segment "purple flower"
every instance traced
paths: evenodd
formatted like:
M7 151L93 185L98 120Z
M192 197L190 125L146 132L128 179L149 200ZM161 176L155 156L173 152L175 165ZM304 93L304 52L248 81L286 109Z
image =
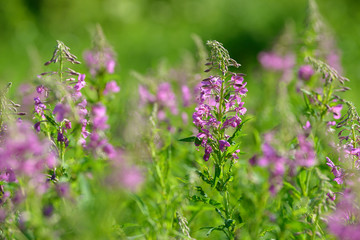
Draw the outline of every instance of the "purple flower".
M332 192L330 190L330 192L325 195L327 195L329 200L334 201L336 200L336 195Z
M247 82L244 82L244 78L243 77L238 75L235 75L231 77L231 81L235 90L235 92L239 94L240 95L245 95L248 91L248 89L246 87ZM240 100L240 98L239 97L238 104ZM237 96L236 94L235 96Z
M311 125L309 121L307 121L305 125L304 124L303 128L305 131L311 129Z
M301 79L306 81L310 79L315 72L314 71L311 65L305 65L301 66L298 72L298 77Z
M64 104L59 103L54 107L53 114L56 115L56 121L59 122L63 121L65 117L65 115L69 113L70 111L70 109L68 105L64 105Z
M89 133L90 132L86 131L86 127L88 122L87 119L82 119L80 120L81 128L81 133L83 137L83 138L87 138L89 134Z
M258 57L258 59L262 66L266 69L272 70L275 71L283 71L292 68L295 62L294 56L292 55L281 56L271 52L261 52Z
M11 169L7 169L3 171L0 175L0 180L2 180L10 183L11 182L17 182L16 176L13 170Z
M107 182L114 186L120 186L127 189L131 191L136 191L144 180L143 172L136 166L129 164L129 161L126 161L124 152L122 150L118 149L115 156L110 160L112 173L107 177Z
M113 146L109 143L106 143L103 148L103 151L107 154L108 158L112 159L116 157L117 153Z
M71 121L70 121L66 119L64 119L64 123L65 129L71 129L72 128Z
M121 173L121 182L124 187L132 191L135 191L144 180L143 174L142 173L137 167L133 166L131 167L126 167Z
M197 138L201 140L201 144L204 148L207 144L208 139L213 139L212 135L210 133L207 129L202 129L196 136ZM196 143L195 144L196 146Z
M38 135L34 132L32 124L24 120L23 122L11 125L7 128L7 133L1 143L2 145L0 149L0 173L3 173L2 177L6 177L8 181L15 181L16 178L25 176L32 183L27 186L37 188L42 184L43 184L45 179L44 174L47 169L47 163L49 156L54 154L50 151L51 147L50 142L40 140Z
M339 184L343 184L344 176L345 176L344 173L343 169L340 168L336 166L335 165L328 157L326 157L327 163L328 166L331 167L331 170L335 177L334 181L335 181Z
M313 144L309 141L308 141L304 135L299 135L298 138L299 144L299 148L296 150L295 155L295 161L297 165L306 167L310 167L314 165L315 164L316 156L315 152L313 148Z
M41 94L46 91L46 88L42 85L40 85L36 87L36 90L38 94Z
M44 206L43 210L42 211L44 216L47 217L51 217L53 213L54 208L53 205L49 204L51 205L48 205Z
M106 69L109 74L110 74L114 73L114 69L116 64L115 60L111 59L108 59L105 64L106 64Z
M225 119L227 120L225 121L222 128L226 128L230 127L230 126L234 128L238 127L241 123L242 119L241 121L241 118L236 115L236 116L233 117L229 119Z
M231 156L233 160L238 159L239 159L239 156L236 154L240 153L240 149L236 149L238 150L235 150L235 152L233 152Z
M230 145L230 143L225 140L219 140L219 148L223 153L225 151L225 147L229 147Z
M340 200L336 206L336 210L328 217L328 228L331 233L338 237L338 239L345 240L360 240L360 213L359 208L356 204L357 202L354 195L350 193L345 192L343 197Z
M207 161L209 160L210 156L210 155L212 152L213 151L211 146L210 145L206 145L205 148L205 153L203 157L204 160Z
M158 86L157 96L156 94L156 99L160 106L165 106L169 108L172 114L176 115L178 112L175 94L174 93L171 88L171 85L168 83L163 83Z
M185 85L182 85L181 89L182 93L183 106L186 107L190 105L191 97L192 97L190 91L189 87Z
M209 78L205 79L201 82L202 86L200 88L201 91L200 92L199 102L202 103L208 104L210 106L216 106L218 101L216 101L216 97L213 94L218 95L221 89L222 80L218 77L210 76Z
M111 74L114 73L114 69L116 65L115 57L114 51L110 48L104 48L100 51L96 49L90 51L86 51L84 54L84 59L86 64L90 70L91 75L94 76L100 74L105 71Z
M78 82L75 84L74 89L78 92L86 85L85 78L85 74L79 74L78 78Z
M41 101L39 97L35 97L34 99L35 105L34 103L35 107L35 112L43 116L44 112L43 112L46 107Z
M151 94L150 94L148 90L145 86L141 85L139 85L139 90L138 88L140 99L140 104L143 105L148 104L146 103L151 103L155 102L155 97Z
M211 113L211 108L207 105L203 104L196 108L195 107L195 111L192 117L193 117L193 122L197 127L202 128L207 124L207 122L206 120L213 117Z
M187 125L188 121L188 117L187 113L183 112L182 111L181 117L184 125Z
M104 130L108 128L108 125L106 124L108 117L106 114L106 107L103 105L99 103L97 104L95 104L92 109L93 121L93 127L96 131L97 129L101 130Z
M335 106L330 108L330 112L334 113L333 114L334 119L339 119L341 116L341 111L343 106L341 105L343 104L339 104Z
M87 103L86 99L85 99L77 105L78 113L80 118L83 119L85 118L88 113L88 110L86 109Z
M64 135L62 131L58 131L57 141L60 142L66 143L65 144L65 146L68 146L69 142L69 141L65 135Z
M87 100L85 99L83 99L82 102L81 102L77 105L82 108L86 108L87 104Z
M41 129L40 128L41 121L40 121L36 123L35 122L34 129L38 132L40 132Z
M116 81L112 80L114 81L111 81L107 83L103 93L104 95L108 95L110 93L116 93L120 91L120 87L117 85Z

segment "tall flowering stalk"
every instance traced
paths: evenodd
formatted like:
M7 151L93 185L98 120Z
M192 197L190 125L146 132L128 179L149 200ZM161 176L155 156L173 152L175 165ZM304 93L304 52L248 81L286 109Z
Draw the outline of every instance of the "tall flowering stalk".
M82 95L82 90L86 85L85 78L85 74L81 74L69 68L65 68L67 63L76 64L80 64L76 56L70 53L70 48L66 46L63 42L57 40L57 45L51 59L45 63L46 66L52 63L57 65L57 70L42 73L38 76L40 84L35 88L38 96L34 98L34 118L36 121L34 127L37 132L43 131L54 144L57 148L59 156L64 166L66 148L70 143L70 139L75 139L75 146L78 144L85 145L85 139L90 134L86 131L87 121L87 101Z
M91 76L90 82L92 86L96 91L97 95L97 101L103 101L103 97L111 93L115 93L121 91L115 80L110 80L108 77L115 73L116 59L116 55L111 46L107 41L100 25L97 25L96 31L94 37L93 48L84 52L84 59L87 66L90 72Z
M201 90L199 98L199 104L193 115L193 122L198 130L198 134L194 137L195 145L204 148L203 160L207 161L211 160L215 169L213 177L207 168L198 172L202 180L218 191L223 200L223 203L213 204L217 211L224 221L223 225L213 228L213 230L223 231L229 239L234 239L235 235L236 224L232 217L234 209L230 206L230 195L228 189L228 184L232 178L232 168L236 160L240 151L239 144L235 141L242 127L242 117L246 112L246 108L243 107L242 97L246 96L247 88L243 78L244 74L237 74L229 71L229 67L239 67L240 65L235 60L231 59L229 54L222 44L216 41L208 41L207 44L211 49L209 61L206 65L211 67L204 72L212 71L216 74L210 76L202 81ZM201 196L192 196L192 200L199 200L205 202L206 194L200 187L196 187ZM232 131L232 136L228 135Z
M360 118L354 105L350 102L337 95L336 92L343 92L349 90L344 84L348 79L340 75L338 71L324 62L314 58L308 57L307 60L312 66L316 70L322 74L322 78L324 81L323 93L313 91L309 92L304 90L304 94L308 112L317 119L322 121L326 120L329 132L335 132L334 125L337 130L338 144L333 144L334 150L339 157L339 161L334 161L326 156L326 163L333 175L334 188L341 190L334 193L329 192L328 196L332 201L336 201L336 195L342 195L336 205L336 209L328 218L328 227L329 231L341 239L358 239L358 230L360 219L358 210L359 206L358 196L355 195L358 191L360 160L359 136L360 130ZM343 107L347 106L347 111L343 116L341 113Z

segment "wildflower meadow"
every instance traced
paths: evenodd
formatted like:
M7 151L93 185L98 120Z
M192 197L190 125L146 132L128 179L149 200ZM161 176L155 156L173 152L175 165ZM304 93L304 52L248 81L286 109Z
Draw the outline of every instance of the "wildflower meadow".
M301 11L302 21L285 20L278 34L263 48L244 54L253 60L243 59L241 52L221 41L223 36L215 33L211 39L205 39L200 31L189 35L193 49L186 52L174 62L164 60L152 62L147 68L130 66L136 55L126 55L130 50L118 51L114 44L128 37L124 35L108 38L106 22L89 25L90 32L86 38L75 31L66 40L55 37L42 43L41 52L30 46L27 51L33 60L25 81L8 78L15 75L17 62L10 63L15 67L10 73L0 75L0 239L189 239L325 239L360 240L360 117L357 111L356 88L348 86L357 79L348 78L346 67L342 63L342 52L331 25L325 20L328 13L322 13L316 0L308 0ZM135 25L141 11L129 1L122 1L134 15L121 20ZM154 22L163 24L171 5L158 1L155 9L164 9ZM45 2L33 5L28 1L17 1L18 6L44 6ZM148 45L140 47L144 58L138 61L145 65ZM196 4L184 1L183 9L194 9ZM46 16L54 16L64 10L55 10ZM164 38L163 48L171 48L167 43L170 39ZM86 47L76 44L81 37ZM31 34L22 37L24 42L31 38ZM116 15L109 4L108 12ZM126 78L120 72L127 72Z

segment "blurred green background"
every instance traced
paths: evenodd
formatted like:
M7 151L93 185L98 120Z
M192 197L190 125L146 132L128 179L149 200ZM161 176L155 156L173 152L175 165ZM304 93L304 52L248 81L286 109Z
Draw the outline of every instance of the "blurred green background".
M19 82L29 82L39 73L46 70L42 64L50 59L58 38L70 47L73 53L82 59L82 52L92 46L91 34L94 30L96 23L100 23L108 40L118 55L117 71L120 75L120 82L137 81L128 73L133 70L143 73L156 66L160 60L165 58L170 64L181 62L183 53L187 51L194 52L196 48L190 35L197 34L204 40L215 39L222 42L236 60L242 64L242 71L249 74L249 69L257 69L257 54L262 50L270 48L288 20L293 21L298 31L304 26L307 9L307 0L160 0L1 0L0 12L0 79L2 87L7 82L12 81L15 85L10 94L14 95ZM358 66L360 61L360 2L356 0L318 0L319 9L324 18L333 31L342 54L342 61L346 76L352 80L349 85L353 90L347 96L359 106L360 100L355 97L359 88L360 70Z

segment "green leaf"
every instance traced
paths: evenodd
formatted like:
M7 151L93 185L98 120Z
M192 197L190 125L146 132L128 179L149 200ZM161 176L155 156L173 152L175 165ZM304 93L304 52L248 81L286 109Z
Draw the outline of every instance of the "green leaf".
M283 183L283 187L286 189L291 190L294 196L298 199L302 198L301 197L301 194L293 185L288 182L284 181Z
M217 183L218 183L221 172L221 167L217 164L215 164L215 174L214 183L213 187L216 188Z
M198 170L196 172L200 177L203 181L211 185L213 184L212 179L209 175L209 172L204 170L204 173Z
M270 226L272 227L268 227L263 230L259 235L259 237L263 237L267 232L272 232L270 231L276 230L275 226Z
M214 200L207 197L200 196L194 195L189 197L189 200L195 202L201 202L212 205L213 206L220 209L223 209L222 204Z
M195 138L195 145L199 146L201 143L202 142L199 138Z
M310 92L304 89L301 89L301 91L307 95L312 96L313 96L313 93Z
M196 139L196 137L194 136L190 137L184 138L183 139L179 139L178 141L187 142L194 142Z
M224 221L224 223L226 219L225 218L222 213L220 209L216 208L215 209L215 210L220 216Z
M304 195L306 195L306 188L307 172L306 170L302 170L298 175L297 179L298 183L299 184Z
M209 229L209 231L205 234L208 236L212 233L210 232L217 231L224 231L224 227L226 226L223 225L221 225L217 227L204 227L200 228L201 230L204 229Z
M200 186L196 186L195 188L200 194L202 196L206 198L207 198L207 195L204 191Z
M56 122L53 118L48 115L44 113L44 115L48 122L50 122L53 126L57 127L58 126L58 122L57 124Z

